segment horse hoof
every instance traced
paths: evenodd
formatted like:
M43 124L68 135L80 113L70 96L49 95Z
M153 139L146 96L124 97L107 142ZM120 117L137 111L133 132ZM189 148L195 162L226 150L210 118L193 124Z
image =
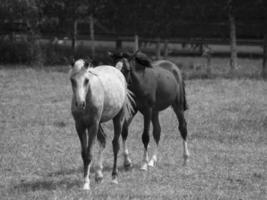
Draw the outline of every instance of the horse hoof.
M149 170L148 169L148 164L146 163L141 166L140 170L145 171Z
M148 164L149 167L155 167L156 163L156 161L152 160L150 160L150 162Z
M118 182L117 178L113 178L111 182L113 184L118 184Z
M96 183L98 183L98 184L102 182L103 180L103 176L96 176L95 179Z
M86 183L84 184L82 189L84 190L88 190L86 191L90 190L90 184L88 183Z
M189 160L187 158L186 160L184 160L183 165L185 168L188 164Z
M186 166L188 162L189 158L189 154L184 154L184 161L183 166Z
M187 166L189 159L189 155L184 155L184 159L183 166Z
M132 166L132 163L130 162L126 163L124 163L124 168L127 172L128 169L129 171Z

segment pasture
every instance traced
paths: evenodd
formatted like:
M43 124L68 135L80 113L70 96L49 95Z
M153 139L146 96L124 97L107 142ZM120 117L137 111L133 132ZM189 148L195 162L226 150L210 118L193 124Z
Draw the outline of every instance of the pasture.
M104 124L104 129L108 136L104 157L104 181L100 184L95 183L93 175L91 179L91 191L87 192L80 189L82 185L82 160L80 154L80 143L74 127L74 122L70 113L71 88L68 78L67 69L60 72L38 69L15 67L10 68L0 67L0 199L101 199L105 200L120 199L266 199L267 191L267 83L261 80L241 79L225 79L221 78L205 80L198 79L186 81L186 89L189 106L186 116L188 123L190 160L187 167L182 166L182 140L178 131L178 123L172 110L168 109L161 113L162 136L158 163L156 167L145 172L139 170L143 152L143 145L141 141L141 135L143 123L141 115L137 115L131 126L128 140L130 155L133 162L133 168L129 171L125 171L122 167L122 155L119 156L119 185L111 185L111 174L113 159L111 140L113 135L111 123ZM150 151L154 146L152 134L151 139ZM95 152L99 147L95 144Z

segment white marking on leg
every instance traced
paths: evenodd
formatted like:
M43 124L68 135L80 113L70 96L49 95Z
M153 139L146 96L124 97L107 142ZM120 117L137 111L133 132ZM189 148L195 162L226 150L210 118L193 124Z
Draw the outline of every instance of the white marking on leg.
M124 166L126 167L130 167L131 165L131 161L129 157L129 152L127 146L126 140L123 140L123 148L124 162Z
M157 161L158 148L158 144L155 148L153 155L150 160L148 164L148 166L153 167L154 167Z
M90 181L89 176L91 164L91 162L88 166L88 168L86 174L84 178L84 182L83 189L86 190L90 190Z
M98 157L96 165L96 180L99 180L103 178L103 172L102 174L103 166L103 154L104 148L101 144L100 142L99 144L99 149L98 154L97 158Z
M129 154L126 142L126 140L123 140L123 153L124 155L128 155Z
M184 164L185 166L187 164L187 160L188 160L190 154L189 153L187 143L186 141L183 141L183 150Z
M142 160L141 170L147 171L148 167L148 162L149 158L147 150L144 150L143 161Z
M114 184L118 184L118 181L117 177L113 179L112 179L111 183Z

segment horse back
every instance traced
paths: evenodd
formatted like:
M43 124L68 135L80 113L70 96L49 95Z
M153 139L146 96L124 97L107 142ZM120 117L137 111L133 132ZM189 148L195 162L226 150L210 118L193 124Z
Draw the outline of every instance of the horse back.
M182 81L182 74L180 70L176 64L170 61L166 60L159 60L157 61L152 62L152 64L155 68L159 68L157 67L170 71L174 75L179 85Z
M162 68L162 70L166 70L173 74L177 82L178 87L178 91L177 100L178 105L180 105L181 109L186 110L188 109L186 97L185 90L185 84L182 75L181 71L178 66L174 63L170 61L166 60L160 60L152 62L152 65L155 69L156 70L160 71Z

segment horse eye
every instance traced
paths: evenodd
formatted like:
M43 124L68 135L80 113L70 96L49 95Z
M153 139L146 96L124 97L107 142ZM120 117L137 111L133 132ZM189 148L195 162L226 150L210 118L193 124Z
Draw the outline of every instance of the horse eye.
M85 85L87 85L89 81L89 79L85 79L84 84Z
M124 66L121 70L122 73L127 73L128 71Z

